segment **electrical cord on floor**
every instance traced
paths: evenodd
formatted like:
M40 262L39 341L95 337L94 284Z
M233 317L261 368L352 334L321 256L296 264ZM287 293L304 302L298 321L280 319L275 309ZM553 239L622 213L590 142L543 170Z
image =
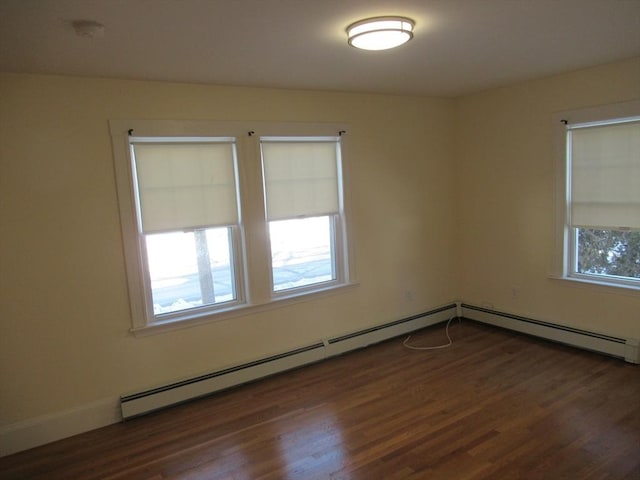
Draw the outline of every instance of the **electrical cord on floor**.
M451 323L455 317L451 317L446 324L445 332L448 340L447 344L440 345L427 347L414 346L409 344L408 343L411 337L411 335L408 336L402 344L407 348L415 350L432 350L446 348L452 345L452 340L449 334L449 327Z

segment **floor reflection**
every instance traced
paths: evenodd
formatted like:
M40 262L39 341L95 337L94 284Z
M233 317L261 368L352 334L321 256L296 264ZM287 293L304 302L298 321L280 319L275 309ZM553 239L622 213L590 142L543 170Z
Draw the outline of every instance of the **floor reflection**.
M350 475L339 472L346 466L347 454L344 443L342 429L333 412L328 407L319 407L314 409L298 413L295 419L279 422L280 431L277 435L277 443L283 463L282 470L283 478L294 480L317 478L333 478L343 480L350 480Z

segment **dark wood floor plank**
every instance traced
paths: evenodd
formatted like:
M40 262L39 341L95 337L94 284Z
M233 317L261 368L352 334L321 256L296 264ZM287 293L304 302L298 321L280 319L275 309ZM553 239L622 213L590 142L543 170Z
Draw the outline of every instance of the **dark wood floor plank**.
M219 480L343 479L347 480L484 479L565 479L609 480L640 479L640 368L618 360L531 338L471 322L451 323L452 346L443 350L419 351L405 349L400 338L127 422L111 426L0 459L0 479ZM410 339L412 344L435 345L444 341L443 325L420 331Z

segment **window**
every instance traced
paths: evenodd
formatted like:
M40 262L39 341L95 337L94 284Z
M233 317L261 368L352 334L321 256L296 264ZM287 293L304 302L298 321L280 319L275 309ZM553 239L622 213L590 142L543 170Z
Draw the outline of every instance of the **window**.
M348 255L342 160L342 139L337 126L221 123L216 122L112 121L111 125L130 300L134 332L173 328L177 326L233 316L259 308L269 308L307 296L342 288L354 282Z
M273 292L280 292L343 280L339 276L337 239L341 234L340 179L340 137L323 138L261 138L261 147L266 213L269 224L269 234L271 254L271 271Z
M564 276L578 280L635 288L640 288L640 115L632 115L633 108L623 108L620 112L610 109L592 109L567 115L564 119L565 170L564 255Z
M175 317L176 313L191 310L211 311L217 306L239 301L236 265L243 257L236 255L235 245L239 244L236 161L235 138L140 138L132 136L130 140L132 173L140 249L146 267L143 280L147 291L148 316L158 321Z

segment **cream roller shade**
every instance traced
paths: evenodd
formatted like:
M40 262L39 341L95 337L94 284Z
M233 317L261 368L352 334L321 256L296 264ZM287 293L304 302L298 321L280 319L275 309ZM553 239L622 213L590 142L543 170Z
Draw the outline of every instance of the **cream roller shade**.
M640 229L640 121L569 128L571 163L571 224L575 227L600 227L609 229L624 228Z
M235 146L231 141L210 143L133 143L133 149L142 231L148 233L176 230L187 230L203 227L233 225L238 222L238 213L235 174Z
M267 220L277 220L333 214L339 212L339 189L338 154L339 142L337 138L324 141L271 141L263 139L261 143L267 216Z

